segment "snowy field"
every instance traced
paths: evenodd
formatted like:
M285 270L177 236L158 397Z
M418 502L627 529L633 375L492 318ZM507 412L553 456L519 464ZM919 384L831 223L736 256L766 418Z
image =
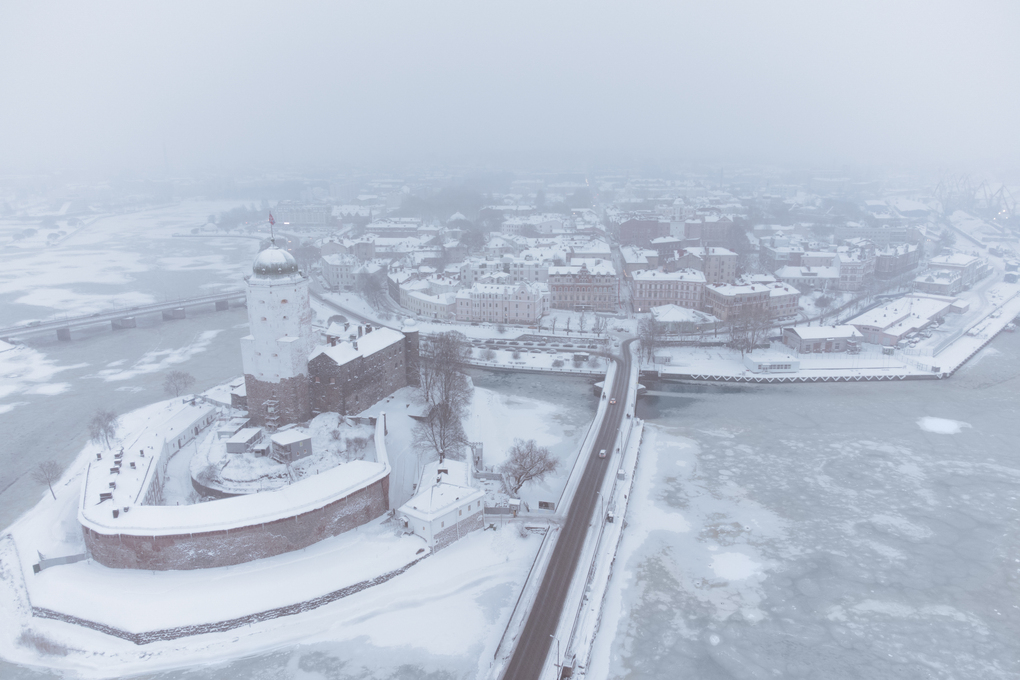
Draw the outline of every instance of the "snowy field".
M700 680L773 677L834 678L1016 678L1020 671L1020 607L1018 603L1020 466L1012 420L1003 415L1017 410L1020 339L1007 333L947 382L750 387L691 386L675 395L639 400L638 416L648 419L636 476L631 504L589 677L696 677Z

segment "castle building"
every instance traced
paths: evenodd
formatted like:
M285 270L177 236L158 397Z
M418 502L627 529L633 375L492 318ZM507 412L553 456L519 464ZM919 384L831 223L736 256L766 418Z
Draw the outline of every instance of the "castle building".
M331 335L329 344L316 347L308 364L311 377L310 391L312 408L315 413L334 412L344 415L358 413L402 387L419 385L418 370L419 344L417 331L402 333L392 329L367 327L367 333L359 325L357 338L345 342Z
M253 274L246 279L247 299L250 335L241 338L242 360L245 377L248 413L253 424L275 428L285 424L308 420L311 414L308 365L308 358L313 348L312 312L309 300L308 279L300 272L294 256L274 245L258 254L253 264Z

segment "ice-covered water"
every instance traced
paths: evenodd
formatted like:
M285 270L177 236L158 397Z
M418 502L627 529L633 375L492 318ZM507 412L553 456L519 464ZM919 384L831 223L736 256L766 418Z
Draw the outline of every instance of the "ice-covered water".
M774 386L737 389L675 387L679 396L642 399L638 413L648 421L635 493L594 663L594 677L701 678L1014 678L1020 675L1020 464L1016 443L1020 338L1004 334L982 360L943 382Z

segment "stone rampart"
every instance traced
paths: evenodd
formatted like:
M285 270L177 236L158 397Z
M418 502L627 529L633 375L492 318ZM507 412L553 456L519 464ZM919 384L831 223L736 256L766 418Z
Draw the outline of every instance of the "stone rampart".
M388 512L388 475L372 484L316 510L268 523L243 526L222 531L164 536L150 536L127 534L103 534L83 526L83 531L88 552L93 559L108 567L154 570L181 570L229 566L301 549L324 539L349 531Z

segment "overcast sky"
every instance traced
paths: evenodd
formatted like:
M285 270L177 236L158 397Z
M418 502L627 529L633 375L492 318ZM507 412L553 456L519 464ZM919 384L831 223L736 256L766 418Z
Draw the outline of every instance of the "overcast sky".
M1002 164L1016 165L1020 143L1020 2L616 2L443 2L271 3L267 2L59 3L1 1L0 9L0 172L49 170L160 171L166 154L172 172L465 162L518 167L643 159L658 162Z

